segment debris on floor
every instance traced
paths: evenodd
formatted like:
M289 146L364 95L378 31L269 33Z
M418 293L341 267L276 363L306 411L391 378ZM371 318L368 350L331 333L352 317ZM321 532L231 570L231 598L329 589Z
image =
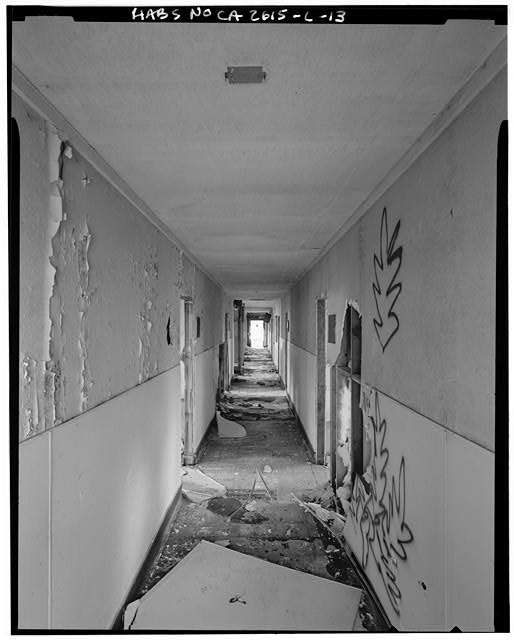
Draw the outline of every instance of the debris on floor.
M352 472L348 471L345 476L343 480L342 485L336 489L336 493L340 503L343 509L345 514L347 514L350 507L350 503L352 494L352 486L351 473Z
M224 539L220 540L215 540L214 543L224 547L226 547L230 545L230 540L228 539Z
M302 500L308 503L317 503L326 509L334 509L335 505L335 497L333 489L328 481L327 482L312 489L302 492L301 496Z
M205 474L196 467L183 467L182 472L182 492L191 502L201 503L214 497L226 495L226 487Z
M352 631L357 621L361 590L335 581L288 568L207 542L203 540L152 589L141 598L136 616L131 625L131 630L193 630L274 631L278 630L299 631Z
M342 539L344 527L346 522L346 518L334 511L327 510L317 503L307 503L300 500L293 494L292 495L293 499L309 512L332 533L337 540L341 540Z
M219 411L217 411L216 415L218 434L219 438L241 438L246 437L247 433L245 428L241 425L233 420L229 420L223 417Z
M130 630L137 614L138 608L139 608L140 600L138 599L127 605L124 612L123 617L124 630Z
M272 502L276 501L275 500L272 495L268 486L261 473L257 468L256 471L264 487L267 494L271 501Z
M224 550L231 550L278 565L344 585L362 588L363 583L345 550L326 524L328 520L334 525L334 505L329 503L329 496L336 499L328 482L328 469L322 465L312 464L300 430L290 409L285 391L269 354L266 350L249 349L245 355L245 368L241 374L233 378L230 390L221 396L220 407L222 417L243 420L247 434L245 438L219 438L215 430L208 435L197 470L220 485L224 492L198 496L197 502L183 499L167 536L163 540L155 561L142 576L133 598L141 598L153 588L159 585L202 540L207 540ZM388 628L381 613L367 591L363 589L353 630L379 632ZM232 609L244 609L253 605L244 589L233 588L222 605ZM315 513L317 506L329 511L330 515L323 522L324 512ZM267 381L265 387L256 384L260 378ZM301 501L293 501L292 492L300 497ZM237 595L241 600L229 603ZM272 473L263 472L267 465Z
M207 503L207 508L213 512L227 517L231 515L236 511L240 509L241 505L240 501L234 498L226 497L215 497L210 499Z

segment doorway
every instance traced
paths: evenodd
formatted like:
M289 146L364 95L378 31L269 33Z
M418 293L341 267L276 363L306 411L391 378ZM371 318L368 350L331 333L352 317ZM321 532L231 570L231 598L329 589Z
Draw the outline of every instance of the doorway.
M182 448L182 464L189 465L194 463L193 436L193 410L194 406L193 395L193 377L194 357L193 334L193 304L191 298L181 298L180 319L180 366L181 388L181 426Z
M224 341L219 344L218 365L218 378L217 401L218 402L220 398L228 387L229 385L229 323L228 318L229 314L225 312L224 321Z
M361 339L362 335L361 316L355 308L348 303L345 313L340 350L331 372L331 436L330 459L330 481L335 490L345 486L348 501L356 474L361 475L365 467L364 459L369 458L370 450L363 437L363 419L360 404L361 376Z
M316 460L317 464L325 464L325 435L326 413L326 379L325 375L326 369L326 302L324 298L316 300L316 324L317 346L316 383Z
M264 322L261 320L250 320L249 325L250 341L251 347L260 349L264 348Z
M288 312L286 312L285 315L284 341L284 371L283 380L285 388L287 392L288 378L288 351L289 329L289 325Z
M281 369L280 364L280 351L281 353L280 344L280 317L278 314L276 317L276 330L277 352L277 370L280 374Z

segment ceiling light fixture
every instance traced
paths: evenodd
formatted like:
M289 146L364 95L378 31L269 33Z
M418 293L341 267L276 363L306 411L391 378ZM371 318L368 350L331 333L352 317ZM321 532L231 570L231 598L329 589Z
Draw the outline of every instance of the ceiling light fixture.
M266 77L266 73L261 66L228 66L225 74L225 78L229 84L250 83L262 83Z

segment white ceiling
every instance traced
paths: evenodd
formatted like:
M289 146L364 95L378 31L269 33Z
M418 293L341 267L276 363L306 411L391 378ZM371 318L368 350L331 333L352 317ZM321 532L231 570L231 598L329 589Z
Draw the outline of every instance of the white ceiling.
M273 297L293 284L365 198L421 134L507 32L490 22L451 22L444 26L185 24L76 23L62 18L32 18L13 24L13 62L88 141L197 258L229 290L259 297ZM228 85L223 76L228 65L263 65L268 77L259 85Z

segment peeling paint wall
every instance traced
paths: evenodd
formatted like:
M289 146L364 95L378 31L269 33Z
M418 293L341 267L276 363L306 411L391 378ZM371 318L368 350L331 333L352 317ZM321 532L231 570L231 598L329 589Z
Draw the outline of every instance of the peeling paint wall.
M196 342L196 354L216 346L222 338L222 295L218 286L214 284L140 214L59 136L55 128L38 117L15 96L13 109L22 133L21 152L24 179L21 188L21 277L20 440L58 424L178 364L178 308L181 294L192 296L196 315L201 317L202 335ZM166 341L168 319L171 344Z
M402 629L418 629L417 620L428 629L447 629L492 630L493 523L494 448L496 173L497 142L501 121L506 118L506 74L503 70L332 249L326 254L282 300L282 309L288 311L291 322L292 366L288 389L314 448L315 442L316 298L326 296L326 313L336 315L336 342L327 344L327 365L333 365L339 351L346 303L353 299L362 313L362 382L376 395L392 417L387 428L390 462L396 465L390 477L393 503L399 500L399 482L408 477L405 489L406 520L414 533L405 560L394 567L395 584L383 585L384 567L372 569L372 564L362 552L371 520L362 519L365 509L355 513L355 533L347 536L395 625ZM377 459L372 425L373 405L364 395L360 400L364 416L364 469ZM352 506L367 504L368 487L353 485ZM482 477L481 500L472 502L465 486L476 487L475 473ZM460 504L467 504L475 516L468 532L459 522L469 520ZM480 472L465 460L481 460ZM458 562L452 558L457 552L471 559ZM346 433L349 426L342 415L339 423ZM416 424L417 437L407 437ZM459 466L448 464L449 455ZM393 596L398 588L403 597Z
M494 449L494 350L496 218L496 164L498 133L502 119L506 118L506 72L502 72L396 183L362 220L362 288L363 330L369 338L363 341L363 374L369 383L448 428L490 449ZM396 244L403 247L402 264L397 279L403 287L394 307L401 326L384 351L376 336L373 324L376 308L372 286L375 276L373 258L379 248L381 219L384 207L388 209L390 233L397 221L402 221Z
M54 128L13 93L13 113L20 131L20 335L19 378L20 502L21 506L19 599L21 627L108 628L115 615L180 484L181 391L180 386L180 296L191 297L195 315L201 318L201 336L195 340L195 443L199 442L215 413L217 372L212 365L224 336L224 291L213 282L113 187ZM35 466L42 469L41 484L50 496L44 509L36 504L39 494L28 479ZM31 579L33 562L46 571L46 590L34 590ZM32 531L48 530L49 541L34 548ZM84 600L84 592L97 594Z

